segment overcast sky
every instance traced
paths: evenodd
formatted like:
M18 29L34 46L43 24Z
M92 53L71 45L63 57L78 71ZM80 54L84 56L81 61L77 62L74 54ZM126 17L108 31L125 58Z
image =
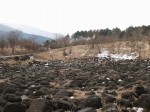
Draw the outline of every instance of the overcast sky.
M50 32L53 32L65 34L69 33L71 34L77 31L78 30L84 30L110 28L118 27L122 29L124 29L128 27L129 26L150 25L150 0L0 0L0 23L22 24L27 25L33 26Z

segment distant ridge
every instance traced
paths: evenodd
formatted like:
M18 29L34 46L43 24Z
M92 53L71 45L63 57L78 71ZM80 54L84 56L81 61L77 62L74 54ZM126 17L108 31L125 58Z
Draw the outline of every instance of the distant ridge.
M25 39L33 39L34 36L35 41L39 43L42 43L46 41L47 40L55 38L57 34L53 33L51 33L44 31L38 29L33 27L24 27L24 29L22 25L22 28L19 29L19 26L15 28L16 27L11 27L11 25L9 26L5 25L7 24L3 25L5 24L0 24L0 33L9 33L7 32L18 30L22 32L22 37ZM45 37L44 35L45 33ZM60 37L60 34L59 35Z
M13 24L5 24L5 25L10 27L16 29L23 31L25 33L31 34L38 35L46 37L53 39L57 37L58 35L58 37L63 35L57 33L53 33L39 29L32 26L27 25Z

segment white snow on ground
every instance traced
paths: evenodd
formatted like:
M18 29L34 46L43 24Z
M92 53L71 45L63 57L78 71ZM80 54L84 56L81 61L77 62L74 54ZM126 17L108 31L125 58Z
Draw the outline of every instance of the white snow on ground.
M134 110L137 112L143 112L143 108L133 107L133 111Z
M127 60L136 59L138 56L134 54L133 53L129 55L125 54L111 54L107 51L103 51L102 53L97 55L97 57L102 58L110 58L116 60L124 60L129 59Z

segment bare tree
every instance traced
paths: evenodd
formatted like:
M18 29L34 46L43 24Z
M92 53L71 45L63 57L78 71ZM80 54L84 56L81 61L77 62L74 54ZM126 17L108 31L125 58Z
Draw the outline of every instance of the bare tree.
M137 51L139 55L140 58L142 55L142 51L144 48L144 44L141 43L137 45Z
M6 45L6 41L5 36L4 34L0 34L0 46L2 56L4 53L4 49Z
M9 46L10 46L12 50L12 54L16 53L15 52L15 48L17 47L19 40L21 37L21 32L19 31L12 31L8 33L8 38Z
M122 44L120 40L119 40L117 44L117 50L118 54L120 54L121 44Z
M22 42L22 46L26 49L28 53L31 52L32 48L32 41L31 40L23 39Z

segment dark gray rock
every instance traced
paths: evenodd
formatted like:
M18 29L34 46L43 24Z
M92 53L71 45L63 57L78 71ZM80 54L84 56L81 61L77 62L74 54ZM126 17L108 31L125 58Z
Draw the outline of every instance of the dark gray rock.
M72 110L73 106L70 102L64 100L60 100L55 102L57 106L55 107L58 109L62 109L66 111L68 110Z
M128 99L122 98L124 99L117 100L117 104L119 104L121 106L129 107L133 107L132 102Z
M116 101L116 99L113 95L107 94L105 94L103 98L106 104L107 103L112 103Z
M59 90L55 95L56 99L57 98L69 97L73 96L73 92L72 91L68 91L63 89L61 90Z
M1 105L0 108L0 112L3 112L4 109Z
M141 95L146 93L145 88L142 86L139 86L135 87L135 93L140 96Z
M27 112L44 112L49 111L47 112L52 111L54 110L54 106L52 102L46 99L35 99L37 100L33 100L30 104L29 108L28 108Z
M101 110L104 112L119 112L117 108L117 106L112 103L108 104L107 104L103 106Z
M82 104L80 105L83 105L85 107L89 107L96 108L97 109L102 107L101 98L99 96L93 95L91 96L90 96L84 100Z
M11 87L7 87L3 90L3 94L15 94L16 92L17 91L13 88Z
M142 94L140 98L139 102L143 108L145 108L150 110L150 94Z
M26 112L26 110L25 106L20 103L8 103L4 108L4 112Z
M7 102L1 95L0 100L0 106L4 107Z
M20 96L16 96L15 94L6 94L4 97L6 101L11 102L21 102L22 100Z

